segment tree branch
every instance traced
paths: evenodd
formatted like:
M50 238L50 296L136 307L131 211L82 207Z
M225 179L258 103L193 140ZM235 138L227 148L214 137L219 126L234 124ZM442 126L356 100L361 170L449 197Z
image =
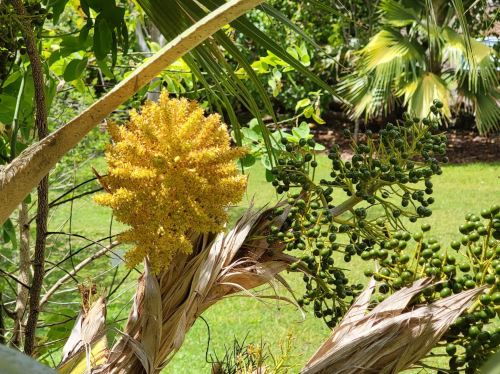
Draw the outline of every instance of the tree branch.
M20 242L19 269L18 280L25 284L29 284L30 252L30 231L28 211L30 207L25 203L21 203L19 207L19 220ZM18 292L14 314L14 319L13 328L14 332L10 342L12 348L20 349L23 338L22 322L25 312L29 294L28 289L21 284L18 284Z
M34 350L36 329L39 312L39 301L44 277L46 237L48 210L48 173L49 169L40 174L38 179L39 183L37 188L38 192L38 197L36 227L36 237L34 259L33 263L34 271L33 280L30 292L30 310L26 326L25 343L24 350L27 355L32 355ZM17 15L21 18L20 20L24 26L23 33L25 37L26 49L30 62L35 92L35 106L36 110L35 127L36 127L39 141L43 141L48 135L47 111L45 93L45 87L42 66L38 52L36 43L36 39L31 28L31 21L21 0L12 0L12 4ZM23 199L35 185L31 185L26 188ZM22 201L18 201L15 206Z

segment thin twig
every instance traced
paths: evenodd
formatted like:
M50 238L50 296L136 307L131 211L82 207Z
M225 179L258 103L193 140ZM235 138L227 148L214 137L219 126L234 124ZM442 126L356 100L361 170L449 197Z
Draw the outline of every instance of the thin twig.
M7 272L6 272L0 268L0 272L4 274L16 282L21 285L28 290L32 289L31 288L31 287L22 282L14 276Z
M52 208L59 205L69 202L73 201L84 196L92 194L103 190L102 186L101 188L95 189L78 195L68 199L55 203L53 203L49 204L49 208Z
M105 254L112 249L120 243L118 241L114 241L114 242L97 252L93 255L87 258L75 266L73 270L58 280L47 292L43 297L40 302L39 308L41 308L48 300L51 295L65 282L73 276L84 267L91 262Z

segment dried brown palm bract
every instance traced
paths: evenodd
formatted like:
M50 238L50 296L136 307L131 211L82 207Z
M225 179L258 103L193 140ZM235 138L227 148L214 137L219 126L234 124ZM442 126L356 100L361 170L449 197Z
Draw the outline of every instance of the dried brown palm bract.
M427 278L416 281L412 286L400 290L385 300L372 311L366 315L367 308L376 283L372 278L367 288L352 306L339 326L313 356L301 372L301 374L328 374L332 373L353 374L395 374L407 369L424 357L436 344L449 327L477 295L483 291L484 287L469 290L421 307L408 308L409 303L424 289L430 285L432 279Z

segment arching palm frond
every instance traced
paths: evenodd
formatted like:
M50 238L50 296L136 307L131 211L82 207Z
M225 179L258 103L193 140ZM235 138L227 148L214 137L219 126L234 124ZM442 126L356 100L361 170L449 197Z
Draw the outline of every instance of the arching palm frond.
M480 133L485 133L500 129L500 92L496 89L490 90L486 89L485 80L478 80L478 86L476 90L471 89L471 85L468 81L470 75L467 75L462 82L457 91L459 100L465 105L465 109L468 109L475 114L476 121L476 125Z
M403 4L392 0L382 0L379 7L384 13L384 18L386 23L392 26L398 27L402 27L414 24L421 24L422 22L420 18L416 9L412 7L407 7ZM414 7L416 4L419 10L420 8L419 3L413 2Z
M197 78L204 86L213 101L224 107L231 119L235 133L236 141L240 142L240 128L233 107L233 99L237 99L243 105L258 119L262 131L269 155L272 156L272 140L267 129L262 120L262 111L266 112L277 122L271 101L266 90L262 85L261 81L243 54L229 37L222 31L218 31L213 35L213 39L205 42L198 46L184 59ZM192 0L138 0L138 3L156 26L168 40L172 40L184 30L204 17L207 13L215 10L227 2L223 0L201 0L196 2ZM242 33L286 62L298 72L317 84L322 89L342 100L331 87L326 84L313 73L303 64L287 52L285 47L273 40L249 21L247 17L243 16L231 23L232 27ZM253 85L257 89L264 104L265 108L259 108L247 87L235 73L236 68L228 63L222 49L243 69ZM270 11L270 6L261 7L270 17L274 17L279 22L283 22L283 15L277 11ZM292 30L298 33L307 41L312 42L311 38L297 27Z
M471 90L479 92L480 86L487 91L495 90L499 83L497 67L499 67L498 60L498 53L492 48L476 40L470 40L470 44L473 51L472 60L468 59L467 46L464 36L457 33L448 27L445 27L443 33L445 42L444 46L448 61L455 70L459 80L464 80L468 75L467 83Z
M418 69L418 65L423 63L424 51L416 41L402 35L397 31L391 28L386 28L377 33L359 53L360 59L355 72L345 77L338 86L340 93L344 95L347 101L353 105L352 115L359 118L365 112L365 117L370 118L375 115L386 114L393 109L395 103L394 84L396 79L405 79L402 72L409 72L416 76Z

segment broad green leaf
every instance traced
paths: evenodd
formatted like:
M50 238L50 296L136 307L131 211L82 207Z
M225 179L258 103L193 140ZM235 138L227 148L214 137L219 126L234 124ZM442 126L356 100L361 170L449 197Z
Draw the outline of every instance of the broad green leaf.
M80 31L78 39L78 48L82 49L89 35L89 31L92 29L93 25L92 20L89 18L87 23Z
M299 108L305 107L309 105L311 105L311 100L307 98L306 98L297 102L295 109L295 112L297 112Z
M63 75L64 79L64 80L69 82L75 80L79 78L83 72L86 66L88 61L88 57L86 57L82 59L77 59L73 60L67 65Z
M112 34L110 29L106 20L102 19L97 22L95 28L95 32L93 40L94 53L97 60L102 60L106 58L112 47Z
M31 194L28 194L24 200L23 199L23 203L28 204L30 204L32 200L31 198Z
M263 155L261 158L261 162L264 167L268 170L270 170L272 169L272 165L268 156L267 155Z
M114 0L87 0L88 6L95 11L99 13L107 4L112 3L114 4Z
M159 78L158 80L156 80L151 84L149 86L149 90L151 91L157 88L162 82Z
M125 8L117 7L114 1L107 1L103 7L102 11L99 16L108 21L110 28L115 28L119 29L124 20Z
M254 132L262 139L262 131L259 122L256 118L253 118L249 123L249 128Z
M307 123L306 122L302 122L298 127L294 127L292 130L293 134L300 139L301 138L307 138L307 135L308 137L310 133L310 129Z
M52 22L55 27L59 23L59 19L65 8L69 0L60 0L53 4L52 9L53 17Z
M242 128L243 135L247 138L252 140L253 141L258 142L260 138L258 134L251 129L249 128Z
M240 159L240 164L242 164L244 168L248 168L252 167L255 163L256 162L256 158L251 154L247 154L241 161Z
M3 226L4 232L4 240L5 238L5 234L6 234L12 243L14 251L16 248L17 250L17 240L15 230L13 225L10 219L8 219Z
M88 0L80 0L80 4L83 12L85 13L88 18L89 20L91 16L89 7Z
M266 178L267 183L268 182L272 182L275 178L273 174L272 175L271 170L267 169L266 170L265 174Z
M66 47L68 48L78 50L79 38L75 36L68 35L66 36L61 37L62 40L60 44L60 47Z
M18 71L15 71L8 76L7 81L6 79L2 86L4 88L8 86L12 83L16 81L21 75L21 73L18 69Z
M82 93L86 91L85 82L80 78L77 79L71 82L77 90L78 91Z
M129 36L127 26L125 22L122 22L121 30L121 34L123 41L122 46L123 54L125 57L128 53L129 45Z
M13 97L9 95L3 94L0 97L1 102L0 107L0 122L5 123L3 124L8 124L12 123L14 117L14 113L17 100Z
M497 353L490 357L486 363L484 365L479 372L479 374L497 374L500 366L500 352L497 352Z
M313 112L312 117L318 124L325 124L325 121L314 113Z
M315 146L314 150L317 151L322 151L326 149L324 146L318 143L316 143Z
M55 62L59 61L61 57L61 52L59 48L52 53L47 62L48 67L51 67Z
M111 79L115 79L115 77L111 70L110 69L107 64L108 60L109 59L104 59L102 60L97 60L97 64L100 69L105 76Z

